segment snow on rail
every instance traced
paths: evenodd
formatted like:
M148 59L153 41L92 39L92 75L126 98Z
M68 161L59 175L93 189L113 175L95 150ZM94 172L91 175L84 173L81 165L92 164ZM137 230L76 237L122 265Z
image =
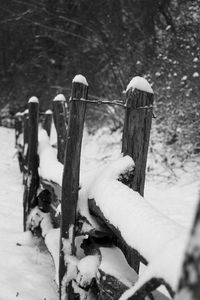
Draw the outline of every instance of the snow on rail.
M42 178L47 180L52 181L62 186L62 182L63 166L58 160L56 155L56 151L55 150L50 144L49 138L46 131L42 128L39 132L38 139L38 152L40 160L39 173Z
M162 278L171 285L171 286L176 291L178 277L181 265L187 237L185 230L175 222L155 209L152 205L137 192L134 191L122 183L116 180L121 173L126 173L129 168L133 168L134 164L133 160L129 156L125 156L112 163L99 173L90 186L89 199L94 199L96 203L108 221L117 228L128 245L137 250L149 263L145 273L139 282L146 281L153 277Z

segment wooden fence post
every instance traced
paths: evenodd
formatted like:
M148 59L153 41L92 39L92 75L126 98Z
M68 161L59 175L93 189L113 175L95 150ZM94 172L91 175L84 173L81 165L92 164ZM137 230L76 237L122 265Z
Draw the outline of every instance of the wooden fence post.
M143 197L144 193L145 173L149 141L151 125L153 113L153 91L150 85L144 78L138 76L133 78L127 87L126 94L126 105L124 126L123 130L122 145L122 151L124 155L128 155L132 157L135 163L135 168L134 173L133 180L130 186L133 190L138 191ZM139 270L139 259L135 255L131 254L129 250L124 246L119 244L119 245L123 250L129 263L135 270L137 273Z
M52 119L52 112L50 109L46 111L44 115L44 116L43 124L42 124L44 131L45 129L47 133L50 138L51 131Z
M65 95L60 94L56 96L53 101L53 117L55 126L57 133L57 156L58 160L62 163L64 163L64 157L66 140L67 132L67 126L66 113L65 104L66 100L64 96Z
M15 116L15 147L17 150L17 155L19 164L20 172L23 172L24 170L24 164L22 150L23 152L23 147L21 143L20 142L20 135L22 135L23 129L23 122L22 120L23 114L18 112Z
M28 154L28 144L29 126L29 116L28 109L26 109L23 114L23 147L22 151L23 163L23 184L25 184L27 173Z
M185 257L183 262L182 271L181 277L179 282L178 291L176 295L175 300L200 300L200 194L199 196L199 203L197 209L195 218L186 250Z
M75 232L76 212L77 202L78 198L79 182L80 161L81 147L86 107L86 102L80 100L83 99L87 99L88 91L88 84L85 78L81 75L77 75L73 80L72 85L72 93L71 100L69 104L69 119L67 139L65 151L65 160L63 176L62 188L61 211L61 227L60 250L59 280L60 284L60 299L64 299L63 293L67 292L68 300L74 299L73 289L70 281L67 287L63 286L64 282L63 278L67 271L66 263L64 260L64 254L63 249L64 241L68 240L68 255L72 255L75 254L74 237Z
M22 113L19 113L19 112L15 114L15 147L17 148L19 144L18 140L20 135L22 134L23 128L22 117Z
M26 230L26 224L27 216L30 211L35 205L34 201L36 196L37 191L39 184L39 178L38 171L39 161L37 152L38 144L38 120L39 102L37 98L35 97L31 97L28 103L29 107L29 112L28 133L29 133L28 138L28 171L25 183L23 200L24 216L24 220L23 224L24 226L24 230Z

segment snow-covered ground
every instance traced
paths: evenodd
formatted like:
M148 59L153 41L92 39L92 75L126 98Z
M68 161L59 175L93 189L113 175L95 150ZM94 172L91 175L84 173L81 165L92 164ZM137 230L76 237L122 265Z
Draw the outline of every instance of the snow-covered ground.
M22 177L19 171L17 159L14 155L14 130L0 127L0 138L1 142L0 153L0 177L1 181L0 200L0 300L11 300L16 299L33 300L54 300L58 299L57 287L54 280L55 276L53 261L41 241L26 234L22 234L22 202L23 194ZM179 224L189 229L191 224L199 188L200 169L197 163L193 162L188 162L182 169L178 168L174 171L176 175L170 170L168 170L159 162L155 165L151 153L148 160L148 165L153 166L153 172L147 172L145 192L145 197L154 206L163 213L174 220ZM111 133L105 128L99 131L95 136L90 136L85 132L83 141L83 145L81 169L81 181L84 182L85 174L92 173L108 161L120 157L120 136L119 132ZM173 182L165 179L170 177L174 177ZM23 244L21 247L16 244Z
M14 155L15 154L14 145L14 130L0 127L0 138L1 142L0 153L0 236L0 300L11 300L15 299L26 300L54 300L58 299L57 287L54 280L54 265L51 257L40 240L31 238L29 234L23 234L22 219L23 221L22 208L23 190L22 181L22 177L19 171L17 159ZM23 247L16 244L23 244Z

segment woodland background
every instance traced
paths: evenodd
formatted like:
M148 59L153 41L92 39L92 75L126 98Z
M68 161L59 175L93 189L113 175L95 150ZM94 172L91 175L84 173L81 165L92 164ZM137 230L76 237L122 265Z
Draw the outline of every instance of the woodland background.
M71 81L75 75L81 73L86 77L90 86L89 98L122 99L124 96L123 92L131 78L137 75L144 76L151 84L155 93L155 106L154 111L156 118L153 122L153 136L152 145L161 140L163 146L172 152L170 162L173 166L173 156L179 157L182 163L189 157L197 157L200 152L200 80L199 76L200 64L200 0L188 1L182 0L52 0L0 0L0 109L8 107L11 115L26 108L28 98L34 95L39 98L41 111L49 108L50 102L57 93L64 93L67 99L70 97ZM113 131L122 127L123 114L121 108L113 107L92 106L88 108L87 121L90 133L105 124Z

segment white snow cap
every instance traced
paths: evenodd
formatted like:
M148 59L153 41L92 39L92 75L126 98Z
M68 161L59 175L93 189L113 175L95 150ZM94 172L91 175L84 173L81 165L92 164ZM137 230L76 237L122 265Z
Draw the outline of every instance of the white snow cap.
M130 89L134 90L136 87L136 89L150 93L154 94L153 90L148 82L145 78L138 76L133 77L132 79L129 83L126 89L126 92Z
M34 96L30 98L28 102L29 103L39 103L39 101L37 97Z
M56 95L53 101L66 101L66 99L64 95L63 94L59 94L57 95Z
M45 114L52 114L52 110L49 109L45 111Z
M83 75L79 74L75 76L72 82L74 83L75 82L81 83L87 86L88 86L88 83L86 79Z

